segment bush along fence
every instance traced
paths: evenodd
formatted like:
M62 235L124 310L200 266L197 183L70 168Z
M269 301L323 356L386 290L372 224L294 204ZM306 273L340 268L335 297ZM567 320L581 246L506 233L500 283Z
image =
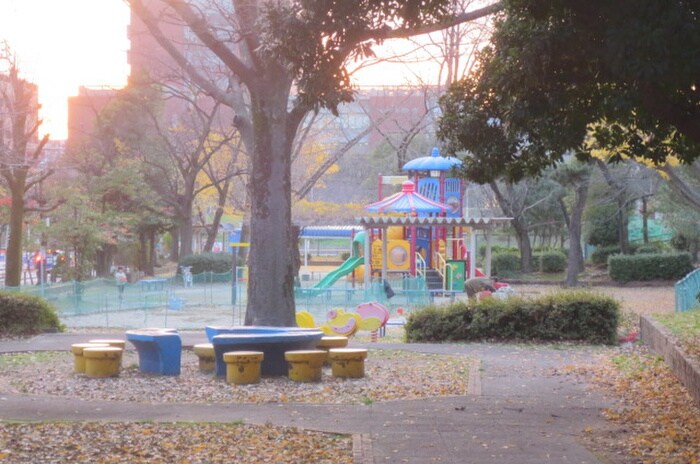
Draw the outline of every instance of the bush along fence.
M509 341L535 340L540 341L573 341L597 344L617 344L617 328L619 321L619 303L609 297L585 291L566 291L553 295L549 295L534 299L512 298L505 300L492 298L481 301L460 301L441 307L431 306L410 313L406 325L406 337L408 342L441 342L490 340Z
M618 282L661 280L677 280L682 278L694 269L692 262L692 256L688 253L669 253L667 254L611 255L608 259L608 268L611 279Z
M675 312L684 312L694 308L700 308L700 268L686 275L686 276L675 284L674 288L675 292Z
M28 335L48 331L59 331L63 330L63 326L59 321L57 314L47 301L39 297L28 295L14 293L0 292L0 335Z

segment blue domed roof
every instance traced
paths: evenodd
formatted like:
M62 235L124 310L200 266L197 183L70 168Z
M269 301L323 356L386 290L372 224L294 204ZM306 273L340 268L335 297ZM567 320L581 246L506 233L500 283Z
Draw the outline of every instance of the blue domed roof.
M462 161L454 157L446 157L440 156L439 149L436 147L432 149L431 156L420 157L407 162L402 168L404 171L428 171L432 170L439 171L446 171L451 169L454 167L456 168L462 165Z

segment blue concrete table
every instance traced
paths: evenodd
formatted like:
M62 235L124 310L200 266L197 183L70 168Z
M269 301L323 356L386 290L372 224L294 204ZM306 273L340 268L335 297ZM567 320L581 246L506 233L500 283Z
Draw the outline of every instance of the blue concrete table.
M226 375L226 365L223 360L223 353L234 351L263 351L264 357L261 366L262 376L276 376L287 375L287 363L284 357L285 351L302 350L313 350L324 334L321 330L292 327L273 327L257 326L223 327L207 326L205 330L209 339L213 345L215 352L216 376L222 376Z
M154 373L162 375L179 375L180 371L182 346L181 338L176 329L149 328L132 330L126 332L126 337L135 347L138 353L139 361L139 368L141 372L150 373Z

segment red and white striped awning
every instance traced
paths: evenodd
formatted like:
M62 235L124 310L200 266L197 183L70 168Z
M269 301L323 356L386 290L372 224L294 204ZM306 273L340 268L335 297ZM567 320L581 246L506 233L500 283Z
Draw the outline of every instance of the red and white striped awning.
M448 205L434 201L417 193L415 188L415 184L411 181L405 181L402 185L402 191L392 195L384 199L365 206L365 209L371 212L386 213L398 212L413 213L443 213L452 208Z

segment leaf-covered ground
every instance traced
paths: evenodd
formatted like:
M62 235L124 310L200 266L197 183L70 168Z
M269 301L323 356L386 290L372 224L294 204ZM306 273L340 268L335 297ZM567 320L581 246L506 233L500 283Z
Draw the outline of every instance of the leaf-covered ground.
M104 463L195 464L234 463L245 464L274 463L293 463L352 464L352 437L299 430L291 428L237 424L182 423L164 424L142 423L78 422L51 422L47 423L0 423L0 463L7 464L47 463Z
M199 371L197 358L191 351L183 351L181 376L157 376L144 374L138 371L136 354L132 351L125 352L120 376L115 378L93 379L73 373L73 355L67 352L11 354L0 356L0 390L32 394L149 403L175 402L184 403L263 403L278 402L363 404L394 399L412 399L454 395L463 395L467 392L471 359L467 357L423 354L399 351L371 350L365 365L366 377L361 379L339 379L332 377L329 366L324 368L322 383L296 383L284 377L264 378L259 384L238 386L228 385L224 379ZM36 375L38 368L42 373L41 377Z
M618 406L605 411L605 416L614 425L608 430L587 430L587 441L610 461L615 463L674 464L698 464L700 460L700 409L661 358L649 354L644 347L637 346L613 356L605 356L597 366L588 368L587 372L592 375L593 384L618 401Z
M136 354L130 351L125 353L122 372L118 378L92 379L73 373L73 356L67 352L56 352L9 354L0 356L0 391L13 391L39 395L49 395L150 403L163 402L253 402L370 403L375 401L466 394L472 359L466 357L428 355L395 351L372 351L366 363L366 377L362 379L334 379L325 367L322 383L296 383L282 377L263 379L259 385L233 386L212 375L199 372L197 356L188 351L183 352L182 375L175 377L144 375L138 371ZM269 426L262 427L240 424L186 424L67 422L32 423L0 423L0 463L155 463L352 463L352 441L350 437Z

